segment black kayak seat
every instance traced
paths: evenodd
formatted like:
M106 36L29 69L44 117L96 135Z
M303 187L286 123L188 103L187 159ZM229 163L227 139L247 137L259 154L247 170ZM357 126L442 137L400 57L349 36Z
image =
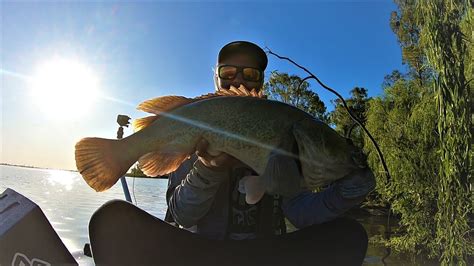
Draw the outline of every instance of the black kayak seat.
M96 264L119 265L247 265L361 265L363 261L367 247L367 234L361 225L354 221L346 219L337 219L333 222L272 238L249 240L213 240L174 226L167 223L126 201L118 200L112 200L100 207L93 215L89 224L89 233L91 244L92 255Z

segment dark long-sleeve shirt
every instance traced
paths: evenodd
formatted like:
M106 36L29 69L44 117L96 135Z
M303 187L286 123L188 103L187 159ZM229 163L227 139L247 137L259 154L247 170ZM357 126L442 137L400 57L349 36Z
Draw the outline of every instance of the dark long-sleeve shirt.
M265 212L241 202L238 193L239 179L247 173L233 169L228 171L218 172L209 169L193 156L190 160L186 161L178 170L169 176L169 187L167 195L169 216L177 223L185 228L197 225L197 232L211 238L221 239L234 232L228 232L236 229L231 223L239 223L243 229L250 225L255 217L263 217L256 214ZM295 227L300 228L325 222L334 219L361 202L364 198L375 186L375 179L370 169L364 168L351 174L320 192L314 192L304 189L294 195L282 197L281 206L282 213ZM258 207L262 209L272 208L271 200L269 204L257 203ZM288 170L288 174L298 175L297 170L291 170L291 164L284 168ZM238 233L246 238L246 230L237 229ZM232 200L238 201L238 205L232 204ZM270 223L272 219L267 219L266 223ZM247 235L252 239L252 233ZM266 226L271 227L271 223Z

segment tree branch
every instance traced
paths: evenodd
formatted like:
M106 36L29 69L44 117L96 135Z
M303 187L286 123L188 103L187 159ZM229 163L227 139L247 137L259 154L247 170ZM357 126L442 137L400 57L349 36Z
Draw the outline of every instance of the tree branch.
M342 102L348 113L354 121L362 127L364 131L372 142L376 149L386 174L387 184L391 179L391 177L388 168L386 164L382 153L378 145L375 140L359 119L355 117L349 109L345 101L341 95L337 92L331 88L322 83L316 76L307 69L294 61L290 58L281 56L273 52L267 47L264 49L270 54L275 56L280 59L289 61L290 62L310 75L302 80L304 81L311 78L315 79L322 87L328 90L336 95Z

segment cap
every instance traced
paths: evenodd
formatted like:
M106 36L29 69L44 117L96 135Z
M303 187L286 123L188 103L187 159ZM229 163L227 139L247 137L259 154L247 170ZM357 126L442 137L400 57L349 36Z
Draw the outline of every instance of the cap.
M226 58L233 54L245 53L248 54L254 54L257 61L261 70L265 70L267 66L268 60L266 53L257 45L253 43L246 41L235 41L225 45L220 51L218 57L218 63L222 62Z

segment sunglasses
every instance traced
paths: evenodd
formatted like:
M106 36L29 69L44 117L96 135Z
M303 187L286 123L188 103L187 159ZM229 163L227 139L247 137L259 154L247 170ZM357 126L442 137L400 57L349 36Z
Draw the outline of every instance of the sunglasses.
M242 67L230 65L222 65L218 67L218 77L222 79L228 80L232 80L236 77L238 73L242 73L242 76L244 80L254 82L259 82L263 79L263 74L261 70L255 68L249 67Z

